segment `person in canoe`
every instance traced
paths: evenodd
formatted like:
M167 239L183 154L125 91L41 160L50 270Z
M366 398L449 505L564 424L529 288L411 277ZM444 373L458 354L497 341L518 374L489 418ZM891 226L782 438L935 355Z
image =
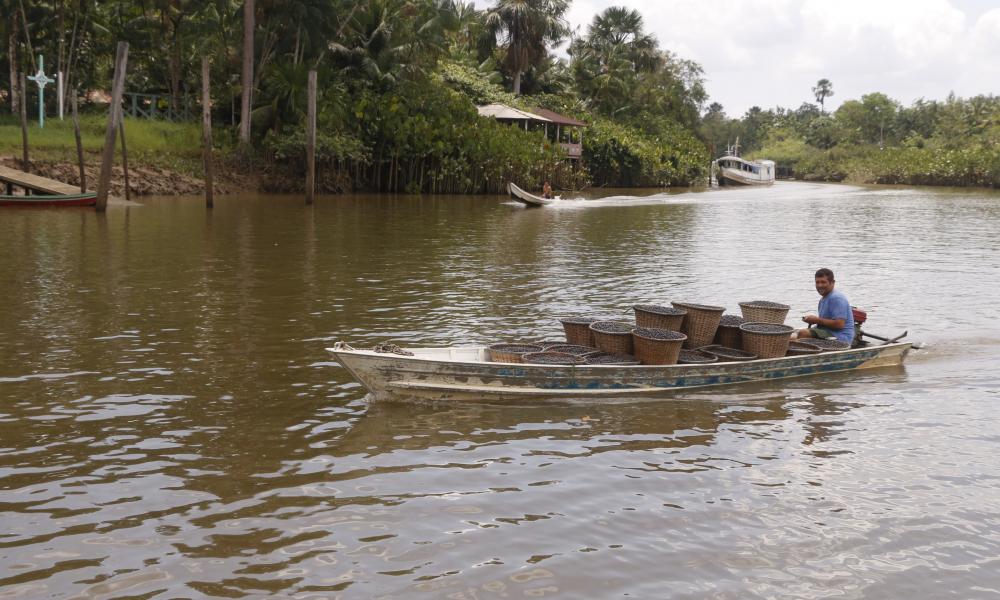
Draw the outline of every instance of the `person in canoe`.
M846 296L841 292L835 289L835 280L833 272L827 268L821 268L815 272L815 288L821 296L818 305L818 315L807 315L802 318L811 327L806 329L800 329L792 335L792 339L810 338L835 339L849 344L853 342L855 326L851 306Z
M547 179L543 184L542 193L542 197L546 199L553 199L553 193L552 188L549 181Z

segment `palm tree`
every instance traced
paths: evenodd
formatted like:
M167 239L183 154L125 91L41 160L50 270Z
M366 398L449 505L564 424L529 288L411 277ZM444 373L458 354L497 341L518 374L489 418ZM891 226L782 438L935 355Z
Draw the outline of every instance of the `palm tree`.
M825 78L818 81L816 86L811 89L816 99L821 105L821 113L825 113L825 103L824 105L825 98L833 96L834 94L832 82Z
M389 87L404 77L418 77L429 72L436 59L447 52L448 32L454 31L458 24L451 0L425 0L415 3L404 0L368 0L360 5L344 31L342 41L333 41L328 44L329 50L345 71L357 77L383 87Z
M503 52L502 66L513 76L513 94L520 95L521 77L524 72L544 59L546 55L546 43L559 43L568 32L568 27L563 17L568 7L568 0L497 0L497 5L485 12L484 19L484 41L490 48L501 48Z
M588 27L587 35L571 44L570 53L573 59L573 70L580 90L589 101L605 112L617 112L628 110L631 93L642 74L656 72L664 63L664 56L659 50L655 36L645 33L642 16L638 11L621 7L611 7L595 17Z
M249 145L250 141L251 121L251 98L253 83L254 41L254 15L255 9L253 0L245 0L243 11L243 48L241 85L242 89L241 102L241 119L239 131L239 137L241 145Z

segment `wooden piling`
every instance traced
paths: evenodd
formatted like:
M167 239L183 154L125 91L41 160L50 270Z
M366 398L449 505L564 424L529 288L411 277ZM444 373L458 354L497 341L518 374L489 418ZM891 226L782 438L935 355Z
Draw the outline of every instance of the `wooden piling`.
M203 155L205 190L206 207L211 209L214 205L213 192L214 173L213 168L213 147L211 113L210 82L210 64L208 56L202 58L202 113L203 135Z
M119 120L119 130L121 142L123 163L124 186L125 192L125 198L127 202L131 200L130 192L128 164L126 138L124 124L124 117L122 116Z
M27 111L26 78L24 73L22 72L19 79L20 91L19 89L20 99L20 116L22 136L22 161L21 170L26 173L30 173L27 125Z
M79 169L80 189L81 193L87 192L84 158L81 135L78 116L78 106L77 91L74 87L72 90L71 105L73 123Z
M106 208L111 176L118 122L121 117L121 106L128 52L128 42L118 42L116 53L111 102L102 157L101 169L96 199L96 210L103 213Z
M316 134L316 107L317 85L317 71L311 69L308 74L308 106L306 140L307 167L306 190L306 204L310 205L314 203L315 183L315 156Z

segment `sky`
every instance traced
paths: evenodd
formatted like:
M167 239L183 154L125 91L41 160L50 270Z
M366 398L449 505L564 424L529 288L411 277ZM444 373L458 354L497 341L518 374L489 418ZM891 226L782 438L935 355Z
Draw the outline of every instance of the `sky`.
M952 92L961 97L1000 92L1000 0L729 0L725 3L696 0L572 0L566 19L578 35L584 35L594 16L610 6L624 6L638 10L644 17L646 31L655 35L661 47L702 65L709 102L720 102L729 117L740 117L752 106L797 108L804 102L816 102L811 90L822 77L833 82L834 96L826 99L827 111L870 92L882 92L906 106L918 99L943 100ZM478 9L495 5L495 0L475 0Z

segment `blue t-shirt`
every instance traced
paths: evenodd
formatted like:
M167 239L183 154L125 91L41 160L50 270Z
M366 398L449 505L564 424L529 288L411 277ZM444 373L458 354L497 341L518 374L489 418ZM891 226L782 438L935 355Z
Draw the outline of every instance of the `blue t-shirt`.
M828 294L820 299L818 307L819 317L826 319L844 319L845 323L844 327L839 330L825 327L834 334L837 339L843 342L850 343L853 341L855 327L852 310L849 302L845 295L835 289Z

